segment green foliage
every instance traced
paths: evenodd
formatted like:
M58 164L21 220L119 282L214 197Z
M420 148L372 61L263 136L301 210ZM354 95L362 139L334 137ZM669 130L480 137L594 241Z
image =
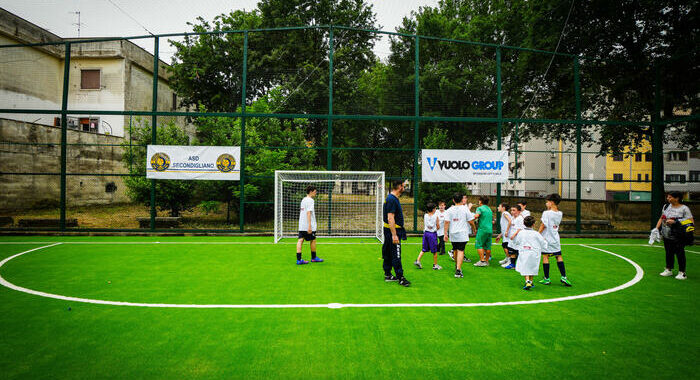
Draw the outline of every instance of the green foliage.
M151 126L149 121L137 117L132 132L130 141L126 140L121 144L124 152L122 159L125 166L133 176L126 177L125 182L129 196L133 201L150 206L151 180L146 178L146 147L151 141ZM191 208L194 204L194 196L195 185L194 181L172 180L156 180L155 185L156 195L155 199L156 207L161 210L168 210L171 216L178 217L181 211ZM189 139L182 128L178 126L172 120L158 125L157 132L157 141L159 145L188 145Z
M211 213L215 213L219 211L221 203L217 201L202 201L199 205L200 209L206 214L204 215L208 215Z

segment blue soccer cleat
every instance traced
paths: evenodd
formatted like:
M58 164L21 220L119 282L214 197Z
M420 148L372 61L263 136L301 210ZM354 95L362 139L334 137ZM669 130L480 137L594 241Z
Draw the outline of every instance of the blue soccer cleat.
M297 260L296 263L298 265L310 264L308 263L310 262L302 259L301 260Z
M515 269L515 265L511 264L507 265L509 266L504 267L504 269Z
M317 263L315 262L323 262L325 261L321 258L317 257L313 258L312 257L311 262Z

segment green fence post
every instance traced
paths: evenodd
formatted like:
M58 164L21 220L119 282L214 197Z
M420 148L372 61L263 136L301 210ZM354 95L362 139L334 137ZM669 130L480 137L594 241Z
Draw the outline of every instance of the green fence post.
M246 109L247 87L247 64L248 42L248 30L244 31L243 50L242 86L241 102L241 135L240 158L240 177L239 184L240 188L239 211L239 231L244 233L245 215L245 164L246 130Z
M334 43L333 28L331 25L329 28L329 83L328 105L327 150L327 171L333 171L332 160L333 132L333 121L332 117L333 113L333 69ZM333 184L331 183L329 187L328 200L328 234L330 235L332 231L332 198Z
M152 106L152 111L157 113L158 89L158 80L159 58L159 37L154 37L154 51L153 74ZM151 179L150 207L150 229L151 231L155 230L156 210L155 200L156 194L155 183L155 179ZM152 133L151 140L151 144L153 145L157 144L157 116L153 113L151 124Z
M61 231L66 231L66 180L67 158L67 112L68 102L69 82L71 47L71 43L65 43L63 88L62 99L61 126L61 148L60 181L60 212L59 227Z
M500 47L496 49L496 72L497 94L497 116L498 120L497 127L497 150L502 150L502 94L501 61L501 51ZM497 194L496 199L497 209L501 202L501 183L497 183ZM500 223L496 222L497 230L500 234ZM496 216L498 222L500 219L500 212L497 211Z
M420 100L419 95L419 45L420 37L416 36L415 39L415 49L414 82L414 106L415 110L414 133L414 152L413 175L413 206L413 232L417 231L418 215L418 207L419 187L418 180L419 158L419 131L420 123L418 119L420 115L419 110L419 104Z
M581 111L581 104L580 83L579 70L580 62L577 56L574 60L574 73L575 91L576 113L576 118L577 122L576 127L576 142L577 146L576 151L576 233L581 234L581 201L582 194L581 183L582 167L581 169L582 161L582 127L581 122L582 118Z
M652 194L650 227L654 228L661 214L661 210L664 204L663 159L663 142L664 126L661 120L661 106L662 102L661 91L661 74L659 66L655 66L655 85L654 108L652 116Z

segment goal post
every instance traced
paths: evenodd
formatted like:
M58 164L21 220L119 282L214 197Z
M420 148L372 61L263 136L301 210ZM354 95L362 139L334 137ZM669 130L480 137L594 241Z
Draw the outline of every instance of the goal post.
M274 192L274 243L283 238L297 238L300 213L300 203L306 195L306 188L312 184L318 189L314 207L317 226L317 237L354 237L375 238L383 242L383 222L382 213L385 182L385 172L323 171L275 171Z

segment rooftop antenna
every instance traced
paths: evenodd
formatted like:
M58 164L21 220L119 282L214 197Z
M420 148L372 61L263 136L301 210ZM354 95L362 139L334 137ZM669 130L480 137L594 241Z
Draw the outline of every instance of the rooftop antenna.
M82 27L83 23L81 23L81 13L80 11L76 11L74 12L70 12L68 13L77 15L77 23L73 23L71 24L77 26L77 36L79 39L81 31L81 25Z

